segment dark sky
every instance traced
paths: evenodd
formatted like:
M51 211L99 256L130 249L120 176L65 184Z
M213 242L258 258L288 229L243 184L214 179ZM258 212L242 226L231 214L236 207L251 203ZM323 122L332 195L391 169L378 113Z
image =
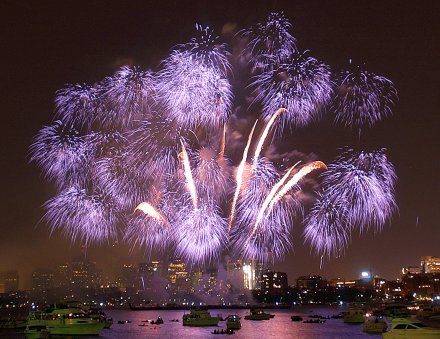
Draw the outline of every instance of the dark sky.
M53 102L56 91L68 83L93 83L113 73L119 65L127 63L155 69L175 44L187 42L193 35L195 22L213 27L219 35L224 23L235 23L242 29L263 20L274 10L283 10L293 24L293 33L302 47L335 68L342 66L350 58L366 64L369 70L393 80L399 94L399 100L394 109L394 115L381 122L372 130L365 130L362 137L368 147L386 147L398 174L397 197L399 212L381 234L368 233L354 237L344 257L328 262L319 270L319 261L302 242L300 225L295 230L295 252L274 268L288 272L291 283L299 275L315 273L329 278L339 276L354 278L365 268L388 279L398 277L400 267L417 264L421 255L440 255L439 125L440 101L439 71L440 55L440 1L434 1L269 1L79 1L40 1L0 0L1 84L1 174L0 271L18 268L22 287L29 287L29 276L33 268L52 267L69 259L80 252L80 248L57 234L50 236L48 227L38 223L43 214L41 206L55 191L43 178L34 164L28 164L28 148L33 137L43 125L50 123L53 117ZM339 128L340 132L327 130L337 127L315 126L300 135L313 142L311 147L300 142L291 145L291 149L316 152L323 161L331 161L349 131ZM129 253L125 247L112 248L104 246L89 249L89 257L105 269L127 262L135 263L143 259L139 253Z

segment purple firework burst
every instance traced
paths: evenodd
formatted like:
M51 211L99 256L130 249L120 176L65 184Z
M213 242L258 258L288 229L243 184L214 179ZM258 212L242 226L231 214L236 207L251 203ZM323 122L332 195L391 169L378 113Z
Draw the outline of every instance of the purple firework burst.
M304 222L305 226L304 235L305 242L309 242L319 256L336 257L341 256L348 245L351 233L351 226L348 217L348 212L342 199L333 200L324 194L320 193L313 207Z
M148 255L172 252L191 265L200 265L218 260L226 251L245 260L271 261L283 258L292 247L292 227L302 215L301 187L311 182L322 186L315 205L305 220L304 238L320 256L340 256L348 244L352 231L381 230L397 209L394 197L396 174L383 149L373 152L345 151L322 176L322 182L315 180L300 181L313 171L326 170L327 166L319 161L290 165L284 173L272 163L282 158L286 166L293 158L275 154L277 147L272 147L265 153L273 160L260 156L274 130L280 134L288 127L304 127L331 108L335 111L336 120L350 126L373 125L390 113L397 94L391 81L356 67L339 76L335 101L331 103L334 87L329 66L297 49L295 39L290 32L292 24L281 13L271 13L266 23L241 31L239 45L248 42L244 50L254 67L245 67L238 71L252 79L252 90L243 83L234 80L234 87L240 95L234 102L229 78L233 76L228 49L210 29L196 25L197 36L185 44L178 45L154 72L126 66L94 85L70 85L56 93L55 123L40 129L30 147L30 158L57 187L58 193L45 204L45 219L53 231L60 230L70 239L87 244L117 240L119 227L123 227L123 240L133 247L142 247ZM255 122L243 148L241 128L232 120L250 122L242 114L254 100L263 106L262 121Z
M284 15L282 12L278 13L274 12L269 15L267 21L264 23L260 23L253 27L242 31L241 35L249 40L246 51L252 55L251 61L256 67L265 69L286 61L297 51L296 40L289 32L292 26L289 20Z
M140 120L146 115L150 114L152 108L156 103L156 80L154 76L151 72L142 70L138 67L132 67L124 66L112 76L105 79L100 86L102 103L105 107L98 112L98 120L101 126L108 128L118 128L125 129L131 126L135 120Z
M265 71L261 74L257 76L253 84L256 94L256 100L262 102L263 106L263 116L267 121L277 109L281 107L285 108L286 112L281 115L281 129L285 126L305 126L313 120L317 118L319 113L329 102L331 98L333 87L330 69L327 65L320 62L315 58L308 56L307 50L306 52L295 54L288 63L283 63L276 67Z
M96 87L83 84L73 84L75 85L70 85L63 89L58 91L55 100L55 117L63 121L66 125L83 127L90 129L96 118L96 115L99 108L100 100L99 92Z
M52 230L61 229L66 236L73 241L77 240L86 245L108 241L116 240L117 236L118 228L122 221L120 214L111 200L101 193L88 194L85 189L80 188L75 185L62 191L57 195L46 202L44 206L47 211L44 217L47 222L51 225Z
M340 74L338 78L338 88L333 106L336 121L347 126L356 127L361 127L367 124L371 127L381 120L385 117L391 115L391 109L397 99L397 92L392 82L388 79L357 67L352 67L351 70L345 71Z
M62 122L58 120L51 126L43 127L35 137L30 148L31 155L30 160L34 162L41 167L45 176L56 183L59 188L73 183L82 181L87 172L88 164L88 159L92 152L91 146L86 140L75 128L67 126Z
M379 232L384 224L390 221L393 214L397 209L394 196L394 188L396 181L396 176L394 167L388 160L384 149L372 152L356 152L352 150L348 150L339 157L334 164L328 165L328 171L323 174L323 183L325 194L324 199L329 199L332 201L341 201L344 205L348 212L348 221L354 227L358 227L361 231L372 226Z

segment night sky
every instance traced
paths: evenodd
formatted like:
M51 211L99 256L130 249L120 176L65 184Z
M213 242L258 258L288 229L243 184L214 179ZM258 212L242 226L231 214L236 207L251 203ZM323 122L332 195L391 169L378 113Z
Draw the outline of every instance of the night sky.
M56 91L71 83L93 83L101 80L126 63L156 70L175 44L187 42L193 36L196 23L213 27L219 36L225 24L235 24L239 30L263 21L271 11L282 10L293 24L293 33L300 46L335 69L342 68L351 59L365 64L368 70L391 79L398 90L399 100L394 108L394 114L376 125L374 129L362 130L362 142L367 149L385 147L398 175L397 198L399 212L380 234L368 233L354 236L344 257L327 262L320 271L320 260L301 239L302 225L296 225L294 232L294 252L273 268L288 273L290 282L299 275L318 274L329 278L338 277L357 278L363 269L387 278L397 278L401 267L418 264L422 255L440 255L439 123L440 119L440 1L324 1L165 1L0 1L1 82L1 191L0 270L19 269L21 289L30 287L30 272L36 268L51 268L82 252L81 248L58 233L51 235L48 226L39 222L44 213L41 205L55 193L54 187L43 178L35 164L28 164L28 150L34 135L53 120L53 103ZM291 138L289 149L315 153L325 162L332 161L340 148L357 141L356 133L338 126L317 123ZM87 255L108 273L124 263L136 263L143 260L141 252L132 253L124 246L101 246L88 249Z

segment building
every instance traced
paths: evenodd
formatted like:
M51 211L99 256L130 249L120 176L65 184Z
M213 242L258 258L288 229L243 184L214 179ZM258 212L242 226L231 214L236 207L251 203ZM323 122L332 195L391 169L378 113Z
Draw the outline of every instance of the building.
M46 291L55 287L55 281L54 279L55 275L53 271L54 270L46 269L37 269L32 272L32 291L42 291L40 292Z
M130 264L124 264L122 268L121 269L121 274L119 278L119 287L123 289L123 290L132 289L136 288L138 285L138 270L134 265Z
M308 276L301 276L296 279L296 287L301 291L308 291L312 292L322 290L327 288L327 280L318 275L310 275Z
M153 261L149 262L146 262L138 264L137 276L138 284L140 290L151 289L153 284L153 280L158 277L162 275L163 268L162 262L158 261ZM127 267L127 271L131 268Z
M264 294L268 294L272 296L282 296L286 294L288 287L288 280L287 273L281 272L276 272L267 270L261 274L261 284L260 288Z
M427 256L423 256L422 258L421 256L421 264L420 264L422 271L422 273L440 273L440 257Z
M98 287L101 285L101 274L98 270L95 263L88 260L85 256L81 255L72 259L70 266L70 282L72 286L81 288Z
M18 271L14 270L10 270L5 272L0 272L0 293L5 293L14 292L18 291L19 283L19 278Z
M167 276L169 284L169 289L173 292L177 293L178 292L188 292L191 287L191 280L189 274L186 270L185 264L179 259L174 259L169 263L167 272Z
M422 273L422 266L410 266L402 268L402 275L408 274L415 275L413 274L418 274Z
M55 287L64 288L68 287L70 284L70 275L71 277L70 271L70 267L68 263L63 263L65 264L58 265L58 266L55 271L54 281Z

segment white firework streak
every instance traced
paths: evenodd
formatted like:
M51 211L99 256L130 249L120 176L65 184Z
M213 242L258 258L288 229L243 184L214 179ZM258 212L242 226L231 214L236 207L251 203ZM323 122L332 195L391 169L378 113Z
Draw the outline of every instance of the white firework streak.
M258 214L252 231L250 236L251 238L254 234L256 230L259 223L260 223L267 208L272 199L278 190L284 183L287 179L293 169L298 165L300 161L299 161L290 168L277 184L275 184L267 196L260 209Z
M137 210L143 211L142 212L151 217L163 223L164 224L168 224L168 222L164 215L160 213L160 211L150 204L146 202L142 202L135 208L135 212Z
M182 151L179 155L183 163L185 176L188 190L191 196L193 203L193 207L196 209L198 206L198 202L197 193L193 177L192 176L188 155L186 151L186 149L182 140L181 141Z
M270 208L269 213L273 208L274 204L280 199L295 185L306 175L313 171L313 170L322 169L327 169L327 167L323 162L319 161L315 161L313 162L308 164L303 167L285 184L283 188L279 190L278 194L274 197L270 203L269 208Z
M270 119L265 127L257 145L254 156L252 167L252 169L255 169L259 155L261 152L263 145L264 142L269 132L270 128L273 124L274 123L276 118L280 115L286 111L287 110L283 108L279 108L273 115Z
M242 182L242 178L246 161L248 152L252 138L253 133L255 129L256 125L258 121L257 120L254 124L252 129L249 135L247 143L243 153L243 157L241 162L237 170L236 181L237 181L236 190L234 196L233 202L232 202L230 218L229 223L229 231L230 231L234 217L237 200L240 192Z

